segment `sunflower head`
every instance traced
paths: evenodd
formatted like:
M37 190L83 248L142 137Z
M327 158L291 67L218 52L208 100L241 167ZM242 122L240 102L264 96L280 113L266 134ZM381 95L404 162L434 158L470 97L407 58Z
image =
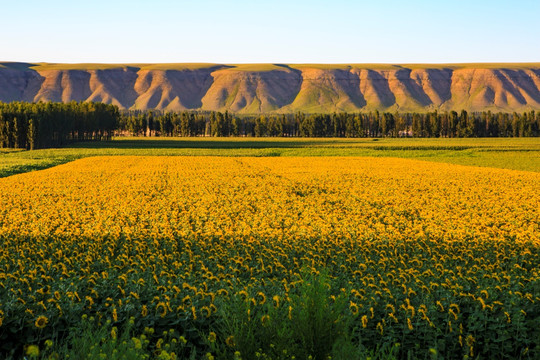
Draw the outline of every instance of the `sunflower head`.
M362 327L365 328L367 327L368 321L368 317L365 315L363 315L361 319L362 323Z
M36 319L35 324L35 326L40 329L44 329L48 322L48 318L44 316L40 316Z
M274 295L273 298L273 302L275 307L278 308L280 305L280 297L278 295Z
M270 316L266 314L261 317L261 322L263 326L267 326L269 324L270 320Z
M359 309L357 304L351 301L349 306L350 310L353 315L358 315Z
M204 317L209 318L211 316L212 312L209 307L205 306L203 306L202 305L201 310L200 310Z
M266 300L266 295L262 292L258 292L257 295L257 299L261 305L265 304Z
M29 345L26 350L26 355L30 356L31 358L40 356L39 355L39 347L36 345Z
M165 303L163 302L159 302L156 306L156 310L162 318L167 314L167 307Z
M232 348L236 346L235 340L233 335L229 336L226 340L226 344L230 347Z

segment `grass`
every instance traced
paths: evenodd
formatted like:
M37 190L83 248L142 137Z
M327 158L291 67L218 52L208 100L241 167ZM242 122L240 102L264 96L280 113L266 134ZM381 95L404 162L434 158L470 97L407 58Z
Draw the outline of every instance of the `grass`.
M75 64L66 64L41 63L30 66L30 68L37 71L50 70L106 70L115 69L134 68L138 70L191 70L208 69L224 67L223 65L208 63L188 63L170 64L166 63L160 64L106 64L95 63Z
M248 71L259 71L282 70L284 66L299 69L310 68L326 70L339 69L347 70L352 68L357 69L366 69L389 70L401 68L414 69L442 69L446 68L451 69L492 69L496 68L517 69L521 69L540 68L540 63L458 63L424 64L420 63L414 64L393 64L377 63L355 64L286 64L282 65L278 64L263 63L257 64L245 63L247 64L229 64L233 70ZM56 63L38 63L31 66L36 70L48 70L97 69L120 68L128 66L139 67L143 69L173 70L182 69L197 69L223 66L226 64L200 63L164 63L150 64L146 63L124 64L119 64L83 63L78 64Z
M20 173L48 168L82 158L94 156L127 155L154 156L311 156L357 156L406 158L471 166L480 166L540 172L540 141L536 138L430 139L388 139L292 138L138 138L126 137L107 142L93 142L73 144L72 146L58 149L45 149L30 151L11 149L0 149L0 178Z
M285 65L275 64L233 64L229 71L241 71L250 72L252 71L257 72L280 71L285 71L289 70L289 66Z
M465 69L497 69L501 68L510 69L521 69L540 68L540 63L456 63L424 64L420 63L414 64L380 64L374 63L376 64L291 64L291 67L298 68L311 68L332 70L333 69L341 69L345 70L352 69L362 69L385 70L409 69L413 70L418 69L450 69L454 70Z
M138 64L142 70L178 70L176 71L191 70L211 69L215 70L227 67L221 64L207 63L161 63L159 64Z
M389 70L394 70L402 68L407 69L451 69L455 70L462 69L493 69L500 68L517 70L535 68L540 68L540 63L459 63L437 64L369 64L271 64L267 63L257 64L233 64L227 65L223 64L203 63L164 63L150 64L146 63L138 64L111 64L89 63L72 64L58 63L37 63L33 64L26 64L26 67L37 71L44 70L90 70L121 69L127 67L133 67L145 70L194 70L212 68L228 68L233 71L266 71L290 69L306 69L335 70L339 69L343 70L356 69ZM0 64L0 68L19 66L24 63L12 63L6 62Z

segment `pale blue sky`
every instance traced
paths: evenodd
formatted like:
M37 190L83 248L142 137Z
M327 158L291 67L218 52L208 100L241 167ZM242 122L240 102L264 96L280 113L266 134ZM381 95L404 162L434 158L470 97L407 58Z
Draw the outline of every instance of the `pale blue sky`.
M29 0L15 2L2 0L0 26L0 61L51 62L103 62L122 63L135 62L298 63L404 63L457 62L540 62L540 0L382 0L364 1L342 0L292 0L256 1L239 0L221 1L216 0L184 1L162 0L147 1L135 0L102 0L84 1L70 0Z

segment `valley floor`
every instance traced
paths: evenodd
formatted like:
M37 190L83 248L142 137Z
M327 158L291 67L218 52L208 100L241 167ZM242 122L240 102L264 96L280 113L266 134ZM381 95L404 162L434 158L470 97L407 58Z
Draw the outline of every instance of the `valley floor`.
M489 167L540 172L540 138L534 138L420 139L416 138L398 139L385 139L303 138L144 138L122 137L108 142L99 142L79 143L72 146L58 149L46 149L30 151L0 149L0 177L47 168L90 156L130 155L175 156L268 156L272 157L283 156L357 156L406 158L463 165Z
M81 143L69 148L28 151L11 150L0 153L0 340L0 358L63 359L315 359L402 359L540 359L540 233L539 224L540 142L536 139L209 139L120 138L110 142Z

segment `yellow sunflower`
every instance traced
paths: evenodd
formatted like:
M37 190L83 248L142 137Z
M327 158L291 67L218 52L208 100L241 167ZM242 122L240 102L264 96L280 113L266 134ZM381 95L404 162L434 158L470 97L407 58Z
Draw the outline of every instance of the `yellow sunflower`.
M40 316L36 319L35 324L35 326L40 329L44 329L48 322L48 318L44 316Z
M350 310L353 315L357 315L359 311L358 305L355 303L351 301L349 306Z
M226 340L226 344L230 347L232 348L236 346L235 340L233 335L229 336Z
M167 307L165 303L163 302L159 302L156 306L156 310L162 318L167 314Z

